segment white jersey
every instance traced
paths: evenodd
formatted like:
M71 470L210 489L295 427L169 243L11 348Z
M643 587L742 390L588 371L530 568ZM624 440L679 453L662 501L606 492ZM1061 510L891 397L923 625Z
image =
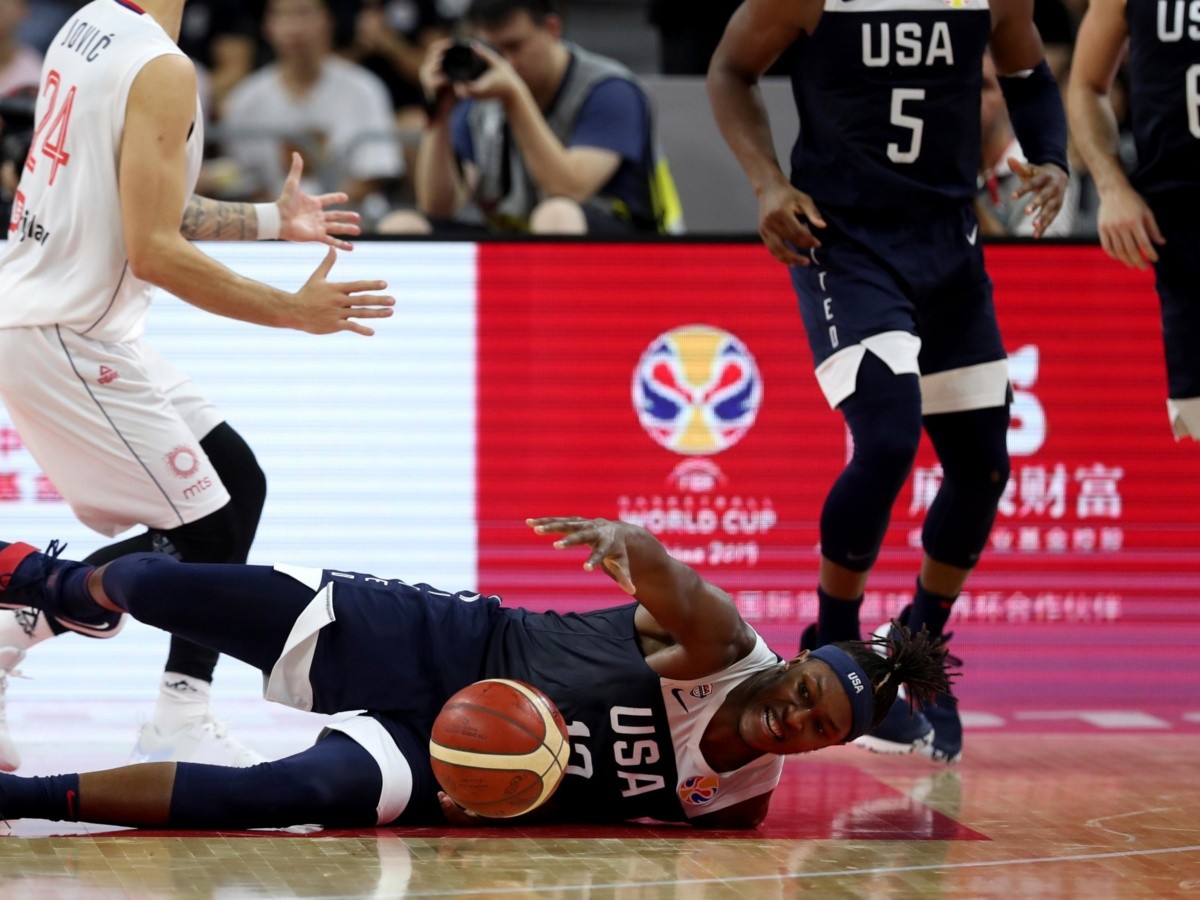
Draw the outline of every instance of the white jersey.
M661 677L663 698L674 748L677 778L676 793L688 818L711 813L774 790L781 777L784 759L781 755L765 754L736 770L724 773L717 772L708 763L701 749L701 741L712 717L732 690L741 684L751 675L780 665L779 658L756 633L755 647L747 656L720 672L701 678L685 681Z
M74 14L56 36L45 57L35 117L36 131L15 198L6 245L0 253L0 328L60 325L99 341L131 341L142 335L152 287L130 273L124 240L118 183L119 157L129 91L144 65L163 55L184 55L158 22L128 0L94 0ZM195 123L188 140L187 191L194 189L202 157L203 126L198 98Z

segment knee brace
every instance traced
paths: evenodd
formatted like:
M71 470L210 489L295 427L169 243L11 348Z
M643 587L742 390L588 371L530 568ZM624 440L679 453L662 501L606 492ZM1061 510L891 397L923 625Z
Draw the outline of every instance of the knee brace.
M908 476L919 445L921 429L921 405L919 379L914 374L896 375L877 357L867 352L859 369L856 391L839 406L850 429L854 445L852 458L836 481L825 501L821 517L821 550L824 557L852 571L868 571L874 563L888 526L892 507Z
M167 554L185 562L224 563L241 561L235 558L240 546L238 515L231 502L214 512L195 521L170 529L151 529L149 533L152 552Z
M966 569L974 568L985 546L1011 470L1006 442L1010 408L1003 407L927 416L925 425L943 468L942 483L926 517L922 538L924 551L936 561Z

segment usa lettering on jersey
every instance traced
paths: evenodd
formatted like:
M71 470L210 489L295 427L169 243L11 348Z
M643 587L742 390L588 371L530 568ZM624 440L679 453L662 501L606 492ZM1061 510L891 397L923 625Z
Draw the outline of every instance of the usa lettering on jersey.
M949 26L946 21L935 21L927 28L920 22L909 22L891 23L886 21L862 22L862 61L866 67L886 67L894 64L902 67L931 66L940 63L949 66L955 65Z
M1179 42L1185 38L1194 41L1200 41L1200 0L1158 0L1156 15L1157 33L1160 41L1167 43Z
M616 767L615 776L622 784L621 797L629 798L663 790L667 781L661 773L646 770L662 761L661 740L670 736L660 734L650 707L633 707L615 706L610 709L609 722L613 735L621 737L612 741L610 749ZM590 779L594 775L593 754L588 742L592 735L584 722L573 721L568 724L568 735L571 740L572 757L579 760L567 766L566 774Z

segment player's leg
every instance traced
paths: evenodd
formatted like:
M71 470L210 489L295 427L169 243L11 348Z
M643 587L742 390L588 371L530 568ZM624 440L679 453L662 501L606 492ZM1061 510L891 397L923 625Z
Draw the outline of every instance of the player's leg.
M168 530L151 529L155 551L169 553L186 562L246 563L267 493L265 478L250 447L185 375L143 341L139 346L149 377L169 402L174 413L199 440L200 449L230 498L228 506L199 520L185 519L185 524ZM261 756L230 737L208 712L211 685L218 656L212 649L173 635L152 718L140 730L130 761L192 760L217 761L240 765L261 761ZM92 561L107 562L110 556Z
M1168 379L1168 412L1176 439L1188 437L1200 442L1200 355L1196 351L1200 344L1200 259L1194 250L1200 243L1200 226L1195 219L1194 211L1182 208L1187 204L1171 204L1158 199L1153 206L1156 219L1168 241L1158 249L1159 259L1155 266L1156 287L1160 300L1165 355Z
M369 827L378 824L378 809L384 777L373 755L345 734L332 733L309 748L290 757L245 768L169 762L132 765L106 771L35 778L0 775L0 816L10 819L29 818L178 829L283 827L308 823L344 827Z
M942 480L922 527L923 558L911 605L900 618L912 629L926 628L934 635L942 636L952 607L986 546L1009 475L1010 466L1007 448L1010 394L1007 359L993 308L991 284L984 271L981 250L963 242L960 234L974 225L973 215L965 210L960 221L946 220L944 242L959 240L965 261L927 296L918 313L923 343L921 358L924 423L942 468ZM962 733L956 700L944 694L923 710L934 726L934 739L924 752L939 761L956 762L962 753Z
M911 469L921 431L921 404L917 359L921 341L914 336L913 304L867 232L826 215L830 225L809 267L794 267L792 272L820 386L828 402L842 413L853 440L853 455L829 492L821 514L821 558L818 588L818 621L802 634L801 649L860 637L859 613L867 578L882 545L894 503ZM906 753L927 742L932 730L922 716L912 714L905 702L899 700L882 724L861 740L862 745L881 752Z

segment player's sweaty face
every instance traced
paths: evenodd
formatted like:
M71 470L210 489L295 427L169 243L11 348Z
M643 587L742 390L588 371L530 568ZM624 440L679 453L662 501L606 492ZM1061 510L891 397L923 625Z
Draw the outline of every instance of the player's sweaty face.
M798 658L770 673L746 698L739 720L739 734L746 743L758 750L776 754L791 754L812 751L838 743L848 734L851 722L850 700L833 670L824 662L809 658Z

